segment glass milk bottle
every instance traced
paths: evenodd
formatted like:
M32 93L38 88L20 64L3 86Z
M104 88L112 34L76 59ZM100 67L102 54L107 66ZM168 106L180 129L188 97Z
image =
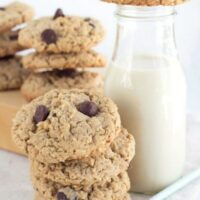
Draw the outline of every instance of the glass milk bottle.
M175 44L174 29L174 23L175 11L173 7L147 7L119 6L116 13L117 21L117 37L113 57L107 73L105 88L106 94L112 98L118 105L122 120L123 125L133 134L136 140L136 156L132 162L129 171L129 175L131 179L132 191L143 193L154 193L164 188L173 182L181 176L184 168L185 153L186 115L186 86L184 74L180 63Z

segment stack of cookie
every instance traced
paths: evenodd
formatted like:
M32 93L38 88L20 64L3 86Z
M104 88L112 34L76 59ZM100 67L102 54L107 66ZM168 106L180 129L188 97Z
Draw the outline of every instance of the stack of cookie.
M15 54L19 51L24 50L24 46L23 48L19 43L18 45L18 34L19 30L15 27L20 24L28 21L31 20L34 14L33 9L29 6L25 4L17 2L15 2L4 7L0 7L0 91L15 89L19 89L21 87L23 80L23 72L20 61L20 58L15 56Z
M100 93L94 91L72 90L53 90L34 100L22 108L15 117L12 132L14 141L23 151L27 153L31 161L31 170L33 185L37 193L36 200L126 200L130 199L128 192L130 186L130 182L126 171L135 153L135 143L132 135L128 133L126 129L122 128L119 114L116 106L112 100Z
M22 86L21 91L23 96L29 101L53 89L59 88L63 88L67 89L76 88L80 89L84 88L91 89L103 89L103 80L100 74L84 70L85 68L102 67L106 65L105 57L90 49L99 43L104 38L104 29L98 21L90 18L85 18L73 16L65 16L60 8L58 9L53 17L46 17L30 22L26 28L19 32L19 42L22 46L36 49L36 53L31 54L23 58L23 67L33 71Z

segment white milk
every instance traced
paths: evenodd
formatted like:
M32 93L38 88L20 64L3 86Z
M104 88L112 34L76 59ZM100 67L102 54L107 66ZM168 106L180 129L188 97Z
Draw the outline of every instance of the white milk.
M180 177L183 171L185 156L185 143L186 121L185 117L186 113L186 88L184 76L179 63L173 60L168 60L162 57L138 57L132 66L120 65L110 67L108 76L106 82L106 92L118 105L122 120L123 125L133 134L136 140L136 156L133 161L129 170L129 174L132 184L132 191L144 193L153 193L162 189Z

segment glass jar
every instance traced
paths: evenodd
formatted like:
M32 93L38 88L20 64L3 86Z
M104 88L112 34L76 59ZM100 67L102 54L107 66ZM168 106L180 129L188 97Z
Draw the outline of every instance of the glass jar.
M132 186L131 191L151 194L159 191L173 182L181 176L184 168L185 153L186 115L186 86L184 74L178 56L175 42L174 29L174 17L176 13L174 7L147 7L119 6L116 13L117 21L117 37L113 57L108 70L105 86L106 94L112 98L118 105L122 120L122 124L133 134L136 140L136 156L132 162L129 171Z

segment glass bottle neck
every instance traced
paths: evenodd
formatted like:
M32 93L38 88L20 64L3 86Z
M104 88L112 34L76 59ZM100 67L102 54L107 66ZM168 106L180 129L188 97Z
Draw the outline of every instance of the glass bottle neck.
M143 19L152 20L156 20L168 17L174 16L176 13L175 7L171 6L158 6L152 7L142 6L136 6L122 5L118 5L117 8L116 15L119 17L132 19L139 20L145 20Z
M113 62L126 62L130 63L130 60L134 59L134 57L143 56L147 56L166 57L176 59L178 58L177 53L175 40L174 27L174 17L176 13L174 7L145 7L123 6L118 6L116 14L117 20L117 35L114 54L113 55Z

